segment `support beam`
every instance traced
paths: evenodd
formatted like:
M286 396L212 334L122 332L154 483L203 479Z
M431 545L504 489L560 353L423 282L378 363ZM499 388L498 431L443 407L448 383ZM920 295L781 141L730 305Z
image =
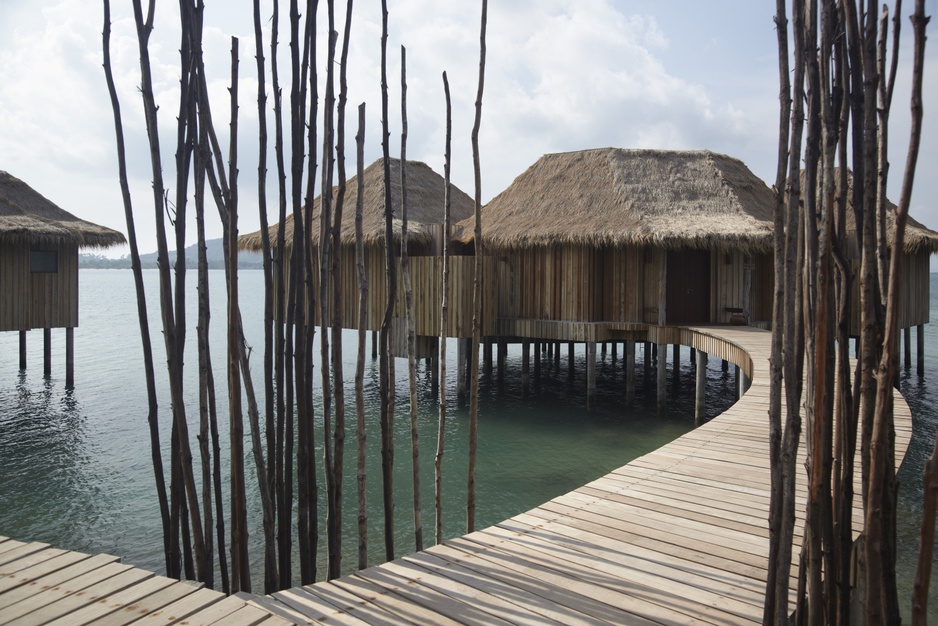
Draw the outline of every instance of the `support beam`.
M378 347L377 343L378 335L377 331L371 331L371 345L372 359L376 359L378 356Z
M734 364L734 377L736 393L736 400L739 400L743 394L743 390L741 380L741 370L739 366Z
M568 342L568 370L569 376L571 379L574 375L574 342L570 341L572 342Z
M527 397L529 392L529 378L530 356L530 341L527 339L522 339L522 392L524 397Z
M491 375L492 369L493 345L492 347L493 340L489 337L484 339L483 346L483 366L485 375Z
M560 361L561 355L561 343L558 341L554 343L554 350L553 354L555 370L559 370Z
M535 379L540 379L541 359L542 343L539 341L534 341L534 353L533 372Z
M666 383L667 371L666 373L667 357L667 353L666 344L659 344L658 349L657 374L657 412L659 415L663 414L666 408L666 394L667 390Z
M680 344L672 344L672 358L674 378L676 381L680 379Z
M746 373L737 367L738 393L738 398L742 398L748 390L750 386L750 381Z
M920 377L924 377L924 350L925 346L924 329L924 325L919 324L916 328L917 344L917 352L916 356L917 360L917 375Z
M692 346L689 350L689 360L692 366L692 367L696 367L696 356L697 350L694 348Z
M439 350L438 348L436 354L430 358L431 381L431 385L433 396L437 397L439 393L439 385L440 363Z
M20 370L25 370L27 367L27 352L26 331L22 329L19 333L19 358Z
M626 388L626 406L631 408L634 404L635 396L635 341L625 341L624 352L624 357L623 366L625 370Z
M612 362L614 365L617 361L618 355L618 341L613 341L611 344L611 356Z
M504 378L507 352L507 340L500 337L497 341L497 375L500 381Z
M466 339L461 338L457 340L457 396L462 398L466 393L466 376L467 369L466 364L468 355Z
M44 362L43 369L43 374L46 379L51 377L51 328L43 328L43 358Z
M74 388L74 327L68 327L65 329L66 337L66 378L65 385L66 389Z
M643 344L644 372L644 383L647 387L649 383L652 364L651 349L651 343L646 341Z
M604 362L605 361L607 354L607 342L602 342L601 345L601 358Z
M729 364L727 360L723 359L722 362L721 368L723 372L728 372L728 368Z
M587 388L587 408L592 410L595 406L596 384L596 342L586 342L586 349Z
M696 360L695 411L695 424L700 425L703 421L706 415L705 406L705 398L707 375L707 368L708 354L699 349L696 353Z
M907 327L903 329L903 336L904 366L907 370L911 370L911 327Z

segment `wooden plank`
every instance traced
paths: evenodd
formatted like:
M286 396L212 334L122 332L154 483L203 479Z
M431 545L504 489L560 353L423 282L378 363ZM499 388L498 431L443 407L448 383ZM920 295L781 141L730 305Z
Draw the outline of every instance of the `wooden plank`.
M107 570L106 575L112 575L130 567L117 564L117 558L110 555L102 554L83 559L75 563L65 563L53 571L46 573L24 584L16 586L0 594L0 610L8 616L8 607L23 602L36 595L41 595L45 598L45 602L50 602L64 595L69 588L73 592L81 589L74 589L74 585L69 582L82 576L89 575L107 566L114 566L118 569ZM21 611L26 605L18 607L17 611ZM42 604L41 598L34 606Z

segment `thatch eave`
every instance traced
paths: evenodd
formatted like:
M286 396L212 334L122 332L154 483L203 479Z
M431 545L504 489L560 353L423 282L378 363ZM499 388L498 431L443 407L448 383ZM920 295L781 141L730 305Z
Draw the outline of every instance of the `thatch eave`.
M47 247L74 246L81 248L105 248L127 242L124 235L118 231L80 219L60 208L17 178L4 171L0 171L0 244Z

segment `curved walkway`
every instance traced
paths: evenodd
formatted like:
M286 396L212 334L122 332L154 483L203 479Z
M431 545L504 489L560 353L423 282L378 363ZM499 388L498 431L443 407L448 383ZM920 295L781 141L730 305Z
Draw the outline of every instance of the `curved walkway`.
M750 390L725 413L672 442L584 486L501 523L411 555L333 581L276 593L249 603L290 620L351 624L469 624L734 624L761 623L769 541L766 523L770 501L767 421L770 339L769 332L743 327L651 329L665 331L671 339L737 363L752 379ZM905 401L896 393L896 450L900 461L911 437L911 417ZM804 498L798 497L798 539L800 543ZM855 508L855 523L863 523L860 508Z
M260 597L243 594L230 597L122 564L110 555L91 556L0 537L0 623L274 624L314 622L357 624L741 624L761 622L768 543L769 474L768 461L768 365L770 333L742 327L647 328L649 340L688 345L738 364L753 382L746 395L723 414L670 443L582 487L499 524L337 580ZM906 402L896 392L896 451L900 461L911 437L911 417ZM855 523L862 523L859 507L855 508Z

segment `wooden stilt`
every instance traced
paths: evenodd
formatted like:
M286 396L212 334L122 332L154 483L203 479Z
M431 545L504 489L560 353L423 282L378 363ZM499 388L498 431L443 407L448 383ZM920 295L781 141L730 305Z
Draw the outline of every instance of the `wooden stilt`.
M657 411L659 415L663 414L666 408L666 376L667 352L665 344L660 344L658 348L657 375Z
M20 370L25 370L27 367L27 352L26 331L22 329L19 333L19 356Z
M617 361L618 353L618 342L614 340L611 344L611 356L612 362L614 365Z
M439 390L439 382L440 364L439 353L438 353L430 359L431 363L430 365L431 377L431 385L434 397L438 396Z
M911 370L911 327L907 327L903 329L903 334L904 366L907 370Z
M46 327L43 331L43 351L44 359L43 374L45 378L51 377L51 329Z
M596 342L586 342L586 349L587 388L587 409L593 409L595 405L596 385Z
M548 360L553 360L554 352L554 342L546 342L546 344L547 356Z
M672 344L672 357L674 380L680 380L680 344Z
M555 369L559 369L560 360L561 356L561 344L559 341L554 343L554 361Z
M603 361L605 361L607 354L607 342L602 342L601 345L601 357Z
M492 371L492 358L493 354L492 345L492 338L485 338L483 345L483 367L486 375L490 375Z
M689 350L689 360L692 366L692 367L696 368L696 355L697 351L695 348L691 347Z
M65 329L66 335L66 376L65 387L68 389L74 388L74 327L68 327Z
M377 341L378 335L377 331L372 331L371 336L371 345L372 359L376 359L378 356L378 350Z
M705 401L707 364L708 354L698 349L696 352L696 360L695 411L695 423L698 425L702 424L705 417Z
M534 353L533 372L535 379L539 379L540 375L541 355L542 343L537 340L534 344Z
M530 353L530 341L527 339L522 339L522 392L524 397L527 397L529 392L529 375Z
M645 341L647 342L643 342L644 373L644 384L647 385L649 384L651 369L652 365L651 358L651 346L650 342Z
M924 330L924 325L917 325L916 329L917 345L917 352L916 356L917 362L917 375L920 377L924 377L924 349L925 345Z
M503 338L499 338L497 344L497 375L500 380L504 378L505 368L505 364L507 353L507 341Z
M723 359L722 362L721 368L723 372L728 372L728 368L729 364L727 360Z
M568 342L568 368L569 376L572 378L574 374L574 342Z
M734 377L736 392L736 399L738 400L742 397L743 393L741 381L741 371L739 366L734 364Z
M624 355L623 366L625 370L626 386L626 406L631 408L634 404L635 394L635 341L626 341L624 347Z
M457 396L464 396L466 393L466 374L467 348L466 341L461 338L457 340Z

